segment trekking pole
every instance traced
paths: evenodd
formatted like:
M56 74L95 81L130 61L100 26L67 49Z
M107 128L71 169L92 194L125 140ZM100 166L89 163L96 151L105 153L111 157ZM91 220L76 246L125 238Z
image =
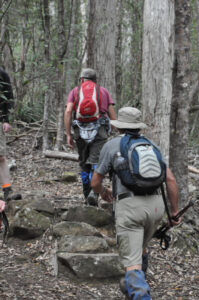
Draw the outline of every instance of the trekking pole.
M168 223L169 222L165 223L160 227L160 228L156 230L153 237L160 239L160 245L163 250L167 250L168 246L169 248L169 243L171 239L169 235L166 234L167 231L172 227L170 222ZM176 216L171 217L171 221L173 220L177 222L182 215L191 207L194 205L194 201L192 200L190 200L187 205L178 212Z

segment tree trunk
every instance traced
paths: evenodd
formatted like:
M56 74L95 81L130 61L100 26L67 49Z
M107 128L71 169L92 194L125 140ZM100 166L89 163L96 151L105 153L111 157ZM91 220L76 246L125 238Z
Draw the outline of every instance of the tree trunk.
M121 60L122 46L122 34L121 30L122 24L122 13L123 7L122 0L117 0L116 13L116 38L115 57L115 65L116 63L115 71L116 91L116 98L115 100L117 104L117 106L118 108L121 102L122 88L122 64Z
M43 123L43 151L47 150L49 147L49 136L48 131L49 117L49 113L50 93L51 95L50 88L50 75L48 71L48 67L50 62L50 24L49 5L49 0L43 0L44 18L44 26L45 46L45 61L47 69L46 76L46 86L47 88L45 92L44 108Z
M16 109L17 111L21 111L23 107L23 103L24 91L24 84L23 86L24 81L24 77L26 62L26 51L25 47L26 43L26 37L25 30L27 26L27 23L25 17L24 17L22 21L22 26L21 39L20 64L20 69L18 81L17 96L17 104Z
M97 1L89 0L89 15L88 38L88 58L87 63L88 67L94 68L97 73L98 83L108 89L111 95L114 100L116 99L116 95L115 68L116 67L115 60L116 36L116 4L115 0L103 0Z
M159 145L162 151L166 161L168 161L169 151L169 140L170 130L169 126L170 122L170 109L172 97L172 72L174 52L174 33L173 29L174 25L174 3L170 0L158 1L160 0L145 0L144 9L144 21L143 44L142 84L142 98L143 108L142 106L144 120L149 127L146 131L147 136Z
M55 150L60 150L62 146L63 142L64 130L64 109L63 96L64 80L63 63L63 59L66 49L65 27L64 22L64 1L62 0L58 0L58 52L57 73L58 77L57 90L57 130L56 143L54 149Z
M195 85L196 86L193 86L189 97L190 101L190 105L192 108L188 111L190 112L194 112L193 118L193 122L190 134L190 136L194 138L194 132L197 136L198 133L198 129L197 124L198 124L199 114L197 109L198 105L191 106L193 105L195 99L199 104L199 91L198 93L199 87L199 71L197 67L197 79ZM197 64L199 67L199 0L195 0L195 6L196 22L197 44L197 57L196 62L197 60Z
M132 2L132 12L133 14L131 20L132 35L131 38L131 65L132 67L130 75L132 90L132 96L134 103L139 104L141 104L139 102L141 94L141 76L142 70L141 72L142 66L142 37L143 29L142 31L143 17L143 13L144 1L142 0L139 1L135 0L133 1Z
M67 61L65 65L66 73L66 85L65 89L66 91L66 95L68 95L70 91L74 86L75 78L77 71L77 65L76 46L76 42L78 39L78 20L79 16L80 0L73 0L72 14L71 29L69 38L68 42L67 57Z
M199 0L195 0L195 4L196 14L197 18L196 16L197 26L196 30L197 34L197 42L198 58L198 66L199 64ZM199 69L198 71L198 85L199 83Z
M175 0L175 13L176 17L175 28L175 56L173 74L173 96L171 110L171 135L170 139L171 143L170 152L170 165L176 177L179 187L181 206L187 201L188 197L188 155L187 151L188 141L189 101L190 72L190 55L189 51L190 47L190 33L189 29L190 21L190 1L184 0Z
M2 14L1 27L0 46L0 54L1 64L3 64L5 66L8 73L9 74L13 71L12 66L12 59L10 51L9 42L10 44L10 36L8 28L9 22L9 14L7 13L5 13L7 11L9 3L6 1L3 3L1 8L4 13L3 16Z

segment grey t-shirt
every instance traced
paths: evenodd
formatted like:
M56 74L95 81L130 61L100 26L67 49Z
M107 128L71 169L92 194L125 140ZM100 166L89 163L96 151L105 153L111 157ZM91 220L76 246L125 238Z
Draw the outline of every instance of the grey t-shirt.
M113 170L113 163L116 153L120 151L120 143L122 136L123 135L121 135L112 139L105 143L100 153L99 162L98 160L98 165L95 171L99 174L104 175L108 173ZM121 182L118 176L114 172L112 184L113 188L113 195L115 196L122 193L130 191L130 190L125 187Z

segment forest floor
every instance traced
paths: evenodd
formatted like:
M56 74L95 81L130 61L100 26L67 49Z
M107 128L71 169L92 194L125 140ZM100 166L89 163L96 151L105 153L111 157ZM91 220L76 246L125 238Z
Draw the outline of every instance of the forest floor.
M43 260L38 258L46 253L45 252L49 246L50 241L45 236L40 239L25 241L14 238L9 238L6 245L0 248L0 300L73 300L77 299L86 300L117 300L126 298L120 291L118 283L119 279L105 280L79 280L74 276L60 270L58 277L54 276ZM39 145L39 139L37 140L34 132L28 131L30 133L22 135L17 140L13 137L9 137L8 150L8 161L15 159L17 168L11 172L14 190L19 191L24 195L30 192L36 192L41 191L48 199L57 199L64 196L69 205L81 205L84 201L81 195L81 188L80 177L76 183L66 184L60 182L48 183L40 178L52 178L66 171L70 171L79 172L78 163L66 160L43 158ZM161 249L158 241L152 240L149 246L150 256L150 261L147 275L147 279L151 288L151 295L153 300L163 299L168 300L199 300L199 253L190 255L190 252L182 253L180 249L175 248L171 246L166 252Z

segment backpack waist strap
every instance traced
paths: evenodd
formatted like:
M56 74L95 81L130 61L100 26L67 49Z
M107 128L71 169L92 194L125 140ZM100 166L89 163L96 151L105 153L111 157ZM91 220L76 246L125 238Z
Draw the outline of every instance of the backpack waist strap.
M135 195L131 192L124 192L126 193L122 193L117 196L118 200L122 200L122 199L134 196Z
M117 198L119 201L125 198L136 196L144 196L157 195L161 195L161 193L160 189L155 190L152 194L146 194L146 193L142 195L143 194L139 194L131 192L125 192L118 195L117 194Z

